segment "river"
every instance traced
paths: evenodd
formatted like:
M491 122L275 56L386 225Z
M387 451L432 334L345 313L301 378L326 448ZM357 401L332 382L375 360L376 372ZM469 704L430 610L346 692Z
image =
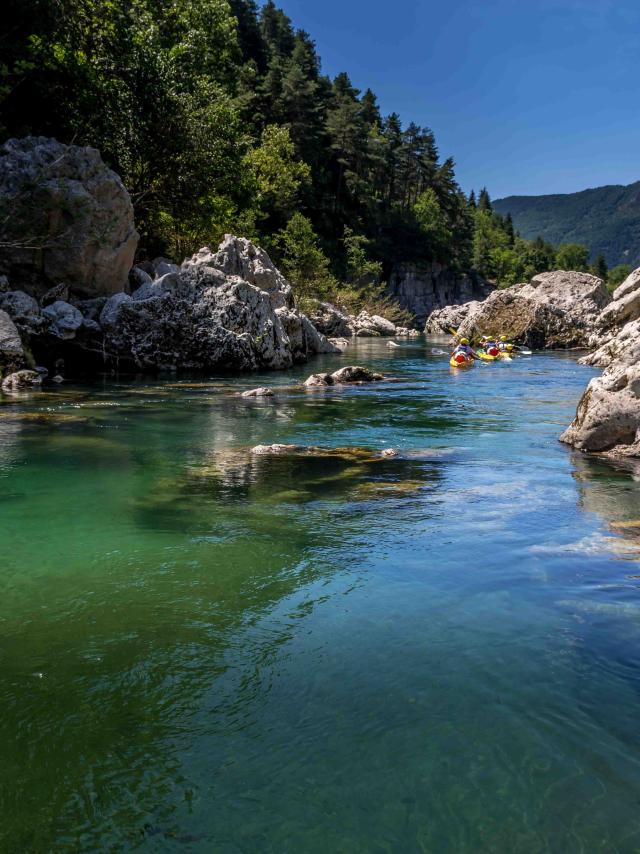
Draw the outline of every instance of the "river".
M382 341L360 341L344 357L328 357L286 373L237 378L125 380L62 388L0 404L0 738L0 851L16 851L373 852L626 852L640 849L640 745L637 735L640 666L639 545L640 487L632 472L582 457L557 442L592 371L568 354L541 354L452 374L445 358L431 355L432 344L418 339L390 351ZM290 386L311 372L357 362L401 378L396 383L305 392ZM250 457L248 447L271 442L400 450L398 458L376 460L366 455L298 458ZM283 390L270 401L245 400L233 393L262 384Z

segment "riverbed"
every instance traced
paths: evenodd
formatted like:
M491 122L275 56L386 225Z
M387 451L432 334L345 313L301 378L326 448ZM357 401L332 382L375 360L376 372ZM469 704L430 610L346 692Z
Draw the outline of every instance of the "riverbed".
M384 341L359 341L343 356L328 356L286 373L257 376L102 380L90 386L71 385L0 403L0 740L0 851L12 851L377 852L628 852L640 848L638 705L640 685L640 486L633 472L576 454L557 441L593 371L571 354L546 353L454 373L432 343L417 339L390 350ZM400 381L355 387L304 390L295 386L310 373L347 364L366 364ZM399 451L397 458L342 452L332 456L254 457L250 447L270 442ZM275 389L272 399L243 400L236 393L261 384Z

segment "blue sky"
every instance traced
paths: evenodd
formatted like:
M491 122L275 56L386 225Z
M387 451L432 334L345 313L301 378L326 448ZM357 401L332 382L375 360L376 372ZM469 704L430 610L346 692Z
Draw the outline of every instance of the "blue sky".
M347 70L354 84L363 89L369 86L377 93L384 112L398 111L406 123L412 120L434 129L442 156L454 156L458 179L465 190L486 184L492 196L569 192L612 183L626 184L640 179L640 75L639 70L640 0L439 0L393 0L280 0L279 4L298 27L308 30L315 40L327 74Z

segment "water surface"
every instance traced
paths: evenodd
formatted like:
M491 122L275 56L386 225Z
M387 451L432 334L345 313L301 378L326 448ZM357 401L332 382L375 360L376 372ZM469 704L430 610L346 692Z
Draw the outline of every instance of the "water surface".
M640 648L639 566L640 494L634 474L576 454L556 442L592 372L567 354L544 354L455 374L420 340L390 351L383 342L361 342L345 357L328 357L288 373L238 378L115 380L3 401L0 405L0 745L0 851L388 852L623 852L640 850L640 747L637 736ZM290 387L310 372L355 361L403 378L401 382L312 392ZM270 442L401 451L399 458L378 460L373 455L289 458L252 458L249 447ZM242 400L234 392L264 383L281 390L271 401Z

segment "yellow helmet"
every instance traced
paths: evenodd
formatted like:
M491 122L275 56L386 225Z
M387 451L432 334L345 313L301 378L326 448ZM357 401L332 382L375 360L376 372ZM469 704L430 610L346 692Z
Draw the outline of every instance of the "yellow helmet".
M460 343L463 345L468 345L469 343L469 342L468 338L465 337L460 339Z
M507 344L507 350L511 351L512 350L514 349L514 345L512 344Z
M505 342L508 340L507 337L508 336L503 335L501 336L500 337L500 341Z

